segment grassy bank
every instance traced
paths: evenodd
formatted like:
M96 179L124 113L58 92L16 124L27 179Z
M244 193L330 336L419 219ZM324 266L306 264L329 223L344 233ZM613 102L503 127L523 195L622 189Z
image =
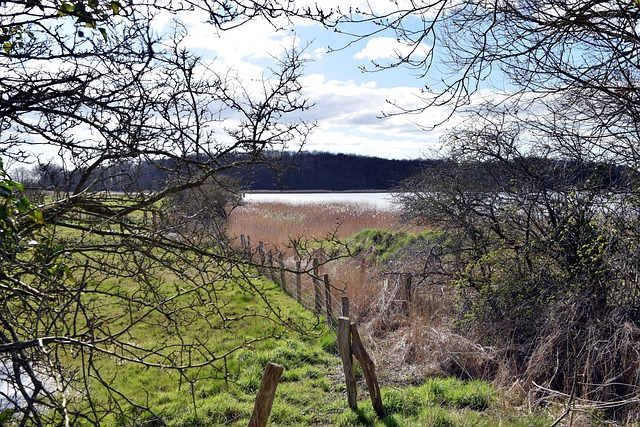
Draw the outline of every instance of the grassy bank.
M225 334L201 324L194 324L194 332L202 336L211 354L224 354L244 342L271 335L277 338L256 341L220 359L218 364L203 369L180 372L144 368L134 364L112 364L108 358L103 361L99 375L110 380L113 386L134 397L134 401L118 403L129 407L125 414L113 419L105 418L105 425L122 426L155 426L162 425L192 427L227 426L247 426L264 368L268 362L280 363L284 368L270 417L270 426L439 426L514 426L519 427L548 425L552 419L547 415L524 413L511 406L503 395L489 383L480 381L465 381L453 378L431 378L419 384L386 385L383 380L382 394L387 416L383 419L377 418L367 396L361 372L357 370L359 394L359 410L348 410L340 361L335 352L335 337L320 323L306 333L274 328L272 324L259 322L255 316L247 320L234 323ZM286 296L275 284L265 282L261 287L271 304L300 324L315 324L316 319ZM247 293L231 285L219 297L226 298L228 311L246 312L266 310L261 298ZM166 332L151 326L147 330L138 332L150 339ZM149 406L154 413L140 411L135 404ZM108 396L96 394L94 398L108 400Z
M190 358L189 364L203 363L201 368L165 369L144 366L103 355L95 365L99 368L88 386L95 388L93 405L104 409L103 425L120 426L155 426L160 425L194 427L201 426L247 426L266 362L280 363L285 369L278 390L278 397L272 411L272 421L280 425L313 425L317 419L329 420L343 407L333 405L341 401L339 384L336 380L338 362L333 353L333 339L320 320L288 298L276 284L255 277L255 292L231 283L215 288L217 309L225 313L191 317L190 326L172 338L173 326L152 315L130 332L131 350L135 347L151 347L158 341L169 347L173 340L199 342L192 352L176 354L175 357ZM121 309L118 304L103 301L97 307L105 317L119 318ZM191 305L184 315L210 311L211 300L203 298L201 307ZM119 286L122 293L129 292L127 283L102 283L109 287ZM108 415L113 404L119 406L118 417ZM108 381L110 393L98 384ZM145 361L153 364L155 357L152 353ZM127 396L131 400L126 400L112 390ZM276 320L273 311L284 321Z

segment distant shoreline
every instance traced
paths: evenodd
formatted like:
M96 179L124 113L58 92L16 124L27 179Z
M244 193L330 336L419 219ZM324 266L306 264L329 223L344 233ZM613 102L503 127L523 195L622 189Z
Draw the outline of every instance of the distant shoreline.
M281 203L297 205L312 204L349 204L366 205L387 210L392 210L396 208L393 202L394 193L382 191L294 191L260 191L258 192L248 192L243 194L244 201L251 203Z
M337 194L360 193L395 193L398 191L380 190L247 190L243 193L250 194L319 194L323 193L332 194L330 193Z

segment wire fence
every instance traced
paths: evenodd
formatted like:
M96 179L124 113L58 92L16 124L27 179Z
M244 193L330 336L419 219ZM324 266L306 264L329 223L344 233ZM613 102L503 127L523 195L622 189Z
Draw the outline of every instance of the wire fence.
M240 250L244 257L255 265L262 275L279 284L286 293L305 307L311 310L316 314L324 317L328 325L333 331L337 333L338 317L343 316L349 317L349 302L344 290L332 285L329 275L321 271L326 260L322 252L312 253L308 256L302 257L285 256L281 253L275 253L264 249L261 241L255 248L251 247L250 238L240 235Z

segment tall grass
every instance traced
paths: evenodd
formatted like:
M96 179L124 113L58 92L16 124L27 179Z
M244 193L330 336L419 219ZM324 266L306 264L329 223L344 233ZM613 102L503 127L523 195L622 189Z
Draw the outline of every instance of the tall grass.
M319 240L330 238L347 241L353 236L367 229L395 230L405 227L399 221L399 212L391 209L380 209L369 205L350 203L326 203L292 204L277 202L251 202L234 210L230 216L229 235L237 240L241 234L249 236L254 248L261 240L266 250L272 249L292 255L288 248L292 242L300 239ZM373 274L372 266L361 260L349 258L323 265L321 274L329 274L332 286L350 298L353 315L359 316L370 310L383 286L383 282ZM290 257L288 267L295 261ZM294 282L292 276L288 282Z
M292 252L287 254L286 245L300 236L313 239L337 238L349 245L359 255L349 258L341 258L322 265L320 275L328 274L334 289L334 312L340 309L339 298L345 294L350 299L350 317L360 325L360 330L372 341L368 343L384 376L393 381L418 381L434 374L453 374L464 378L485 377L496 369L493 356L463 337L452 333L449 327L453 304L452 295L444 281L440 282L416 281L409 295L395 270L412 269L419 273L422 261L419 248L427 247L438 234L428 230L411 228L399 222L397 211L387 211L361 205L344 203L296 205L263 202L247 204L231 213L230 236L249 235L254 248L260 240L266 248L273 247L285 253L285 264L293 270L295 263ZM311 282L302 284L307 290L307 306L313 307L313 291ZM410 245L417 250L398 256L397 249ZM286 280L290 291L295 278L291 274Z
M292 239L302 237L320 239L330 236L342 238L349 237L366 228L379 228L390 229L398 227L397 212L389 210L378 209L368 205L344 203L310 204L294 205L276 202L251 202L237 208L230 214L229 229L229 236L236 237L241 235L250 236L253 242L263 241L266 247L277 247L281 249L290 243Z

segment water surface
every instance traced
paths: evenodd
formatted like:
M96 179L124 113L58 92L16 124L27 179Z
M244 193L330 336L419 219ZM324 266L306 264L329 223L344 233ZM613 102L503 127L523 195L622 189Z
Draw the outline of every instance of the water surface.
M378 209L393 210L397 208L392 201L392 193L384 192L357 192L353 193L345 192L296 193L290 192L269 192L267 193L246 193L244 199L246 202L278 202L296 205L305 204L351 203L362 205L369 205Z

